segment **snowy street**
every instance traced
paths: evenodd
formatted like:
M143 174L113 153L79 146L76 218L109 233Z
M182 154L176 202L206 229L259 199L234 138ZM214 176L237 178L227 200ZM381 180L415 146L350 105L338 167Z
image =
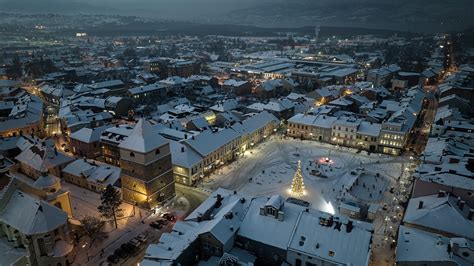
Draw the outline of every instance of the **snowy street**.
M160 230L154 229L149 226L150 222L158 219L160 213L153 214L146 210L135 208L131 205L127 203L121 203L122 214L117 217L118 228L115 228L112 222L107 223L105 229L107 236L105 239L99 239L93 243L91 247L81 238L77 251L77 256L75 261L75 265L109 265L106 261L108 256L114 254L114 251L122 245L143 232L148 238L147 243L156 243L163 232L171 230L174 223L170 223L164 228ZM100 203L100 195L96 193L65 182L63 182L62 187L70 192L74 218L79 220L86 216L91 216L100 217L97 207ZM193 207L187 198L183 197L179 190L177 196L169 205L162 210L164 212L172 211L177 215L177 219L181 219L191 211ZM136 265L143 257L147 245L143 244L140 248L136 256L120 260L119 265ZM204 197L206 196L198 191L194 192L199 196ZM101 254L102 248L105 253ZM200 202L194 204L200 204Z

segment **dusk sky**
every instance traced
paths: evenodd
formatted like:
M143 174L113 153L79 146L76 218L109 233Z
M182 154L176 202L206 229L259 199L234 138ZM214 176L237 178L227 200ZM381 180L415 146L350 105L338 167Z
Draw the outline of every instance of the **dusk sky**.
M33 13L65 13L70 14L79 13L131 15L159 19L190 20L198 22L222 24L222 23L255 25L268 27L277 26L305 26L317 24L332 26L357 26L375 28L399 28L411 30L435 30L439 27L450 29L462 27L467 28L474 25L474 20L470 13L474 7L474 1L470 0L445 1L407 0L323 0L316 1L308 0L289 1L285 0L264 0L260 1L244 0L237 1L227 0L78 0L71 1L61 0L45 0L41 1L23 0L0 0L5 11L9 11Z

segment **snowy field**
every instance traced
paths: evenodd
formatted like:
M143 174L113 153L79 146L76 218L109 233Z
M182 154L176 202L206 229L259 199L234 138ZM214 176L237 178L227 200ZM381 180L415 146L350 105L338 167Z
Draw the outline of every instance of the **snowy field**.
M208 191L221 187L256 196L269 196L277 193L287 197L296 197L309 202L312 208L336 214L339 201L350 201L360 203L378 203L383 205L383 196L386 191L396 185L396 180L404 173L404 164L409 162L409 158L377 154L357 153L356 150L312 141L304 141L292 139L283 139L277 136L249 151L237 161L218 170L204 181L201 188ZM299 197L291 194L290 185L300 159L305 186L305 195Z

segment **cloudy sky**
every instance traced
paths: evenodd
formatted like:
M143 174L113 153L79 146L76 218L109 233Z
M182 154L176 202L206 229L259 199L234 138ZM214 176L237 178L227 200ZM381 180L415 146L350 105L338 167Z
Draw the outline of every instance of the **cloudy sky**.
M84 13L129 15L160 19L190 20L198 22L244 24L263 26L307 26L317 24L331 26L357 26L378 28L421 29L460 29L474 26L474 17L471 12L474 8L474 0L0 0L0 11L9 11L35 13Z

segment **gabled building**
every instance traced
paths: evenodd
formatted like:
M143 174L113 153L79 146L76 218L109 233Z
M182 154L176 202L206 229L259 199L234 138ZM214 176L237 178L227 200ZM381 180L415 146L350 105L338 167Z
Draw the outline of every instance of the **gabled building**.
M0 136L5 137L27 134L32 134L41 135L44 130L43 113L43 102L36 96L27 94L26 92L22 92L19 97L15 97L6 101L0 101Z
M23 173L29 177L35 180L39 178L42 174L42 172L47 171L51 174L55 176L61 177L61 171L66 165L75 159L64 153L59 151L54 147L49 144L43 142L33 145L23 151L17 156L15 158L19 163L19 171Z
M77 159L71 163L66 166L62 171L64 180L68 182L76 185L90 190L99 193L105 189L109 185L120 187L120 173L121 171L119 167L113 166L96 161L92 160L81 159Z
M73 153L81 157L87 157L85 158L95 159L101 156L102 152L100 142L100 138L103 132L107 129L113 126L107 125L102 127L90 128L86 127L72 133L69 137L71 147Z

